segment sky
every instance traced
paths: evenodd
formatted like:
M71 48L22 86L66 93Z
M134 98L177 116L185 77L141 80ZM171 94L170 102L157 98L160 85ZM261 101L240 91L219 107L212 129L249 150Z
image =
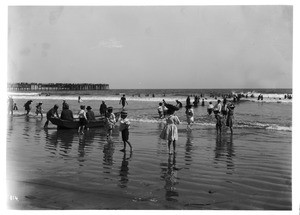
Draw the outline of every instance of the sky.
M7 82L67 83L105 83L110 85L110 89L163 88L292 88L293 76L293 6L253 6L211 6L198 5L194 6L39 6L8 6L8 31Z

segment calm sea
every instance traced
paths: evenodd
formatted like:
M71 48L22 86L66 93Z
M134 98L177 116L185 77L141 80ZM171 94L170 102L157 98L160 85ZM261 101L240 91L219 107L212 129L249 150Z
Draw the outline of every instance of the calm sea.
M12 117L8 117L7 136L7 178L10 196L17 196L18 200L9 201L11 208L28 209L185 209L190 210L199 209L210 210L214 209L265 210L291 210L292 200L291 183L292 99L284 99L284 95L293 93L291 89L210 89L132 90L126 90L49 92L51 96L46 96L44 92L9 92L19 108ZM76 130L63 131L50 124L47 130L42 129L46 119L35 115L35 104L41 101L45 112L57 103L60 107L64 98L76 116L81 104L91 106L98 115L100 103L104 101L116 111L120 111L119 101L122 94L126 95L128 103L126 108L131 125L130 138L134 151L125 153L119 151L123 145L117 126L114 131L112 141L107 141L104 128L91 129L83 135L78 135ZM182 122L179 126L179 139L177 143L177 154L169 156L166 142L160 139L159 135L164 125L164 120L158 118L157 110L158 104L163 99L169 103L175 104L176 99L185 104L186 97L202 94L206 105L195 107L195 122L190 133L186 129L186 119L184 108L176 112ZM209 101L216 103L216 98L228 93L242 93L249 96L236 103L233 136L226 129L221 136L216 134L214 116L207 116L206 107ZM33 100L31 115L25 117L23 104L29 99ZM259 93L264 95L264 101L256 100ZM78 95L83 99L82 104L77 102Z

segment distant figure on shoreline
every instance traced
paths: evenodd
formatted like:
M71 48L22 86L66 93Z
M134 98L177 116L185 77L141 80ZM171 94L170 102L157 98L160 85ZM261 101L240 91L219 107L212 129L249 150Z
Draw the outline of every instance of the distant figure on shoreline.
M59 105L55 104L54 107L49 110L46 115L47 119L44 125L44 128L48 128L48 124L51 117L52 118L56 116L58 118L59 118L58 111L58 106Z
M78 98L78 103L81 103L83 101L79 95Z
M17 104L15 103L14 102L13 110L18 110Z
M178 117L174 114L175 112L175 111L179 110L179 108L173 105L169 104L165 104L166 107L167 105L168 110L167 112L168 116L166 119L166 124L162 131L160 135L160 138L168 141L168 148L169 154L172 154L170 148L172 142L173 144L173 153L176 153L176 142L178 139L178 130L176 125L181 123Z
M119 102L119 104L122 104L122 109L126 108L125 107L125 103L126 104L128 105L128 101L127 103L125 95L124 93Z
M28 115L31 109L31 103L34 101L30 100L28 101L24 104L24 105L26 113L26 115Z
M42 104L44 103L40 102L36 105L36 115L38 116L40 113L41 117L42 119L43 117L43 113Z
M205 107L203 106L205 106L205 102L203 98L202 101L201 106Z
M105 101L101 101L103 102L101 103L99 111L100 111L100 115L103 116L104 115L105 117L107 109L107 104L106 106Z

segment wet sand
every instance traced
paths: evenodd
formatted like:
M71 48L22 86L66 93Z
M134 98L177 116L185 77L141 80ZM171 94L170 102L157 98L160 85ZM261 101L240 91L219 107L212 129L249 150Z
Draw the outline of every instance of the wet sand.
M117 209L121 210L132 209L146 209L221 210L291 210L291 133L252 129L235 129L232 137L228 132L224 132L221 137L216 135L215 129L199 126L194 126L192 132L187 132L185 125L179 125L179 139L177 145L177 154L169 156L167 152L167 143L158 138L163 125L159 123L145 123L133 122L129 137L134 149L133 154L119 152L123 145L118 130L114 131L112 142L107 142L104 129L92 129L83 136L78 135L76 131L58 131L52 124L48 130L43 129L44 119L31 116L27 119L22 116L13 118L8 124L7 161L8 206L12 209L29 210L43 209L64 210L91 209Z

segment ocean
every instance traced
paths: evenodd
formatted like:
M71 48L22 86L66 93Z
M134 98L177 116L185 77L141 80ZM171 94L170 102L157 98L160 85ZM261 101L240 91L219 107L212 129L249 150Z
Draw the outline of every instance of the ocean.
M19 109L12 116L8 116L7 127L7 164L8 206L16 209L145 209L222 210L292 210L292 204L292 99L284 99L285 95L293 93L290 89L127 89L116 89L101 91L91 91L7 92L13 98ZM125 93L128 104L126 108L131 125L129 138L134 151L121 152L123 144L118 127L114 129L111 142L106 139L106 132L104 128L91 129L80 136L76 130L57 130L55 125L49 124L49 129L42 128L46 120L45 113L57 103L61 112L62 101L66 100L76 117L81 104L88 106L98 115L101 102L105 101L108 106L112 106L115 112L121 111L120 98ZM158 118L157 107L163 99L168 103L175 104L176 99L184 104L189 94L193 102L194 95L201 95L200 104L203 98L206 106L194 107L195 122L192 126L192 131L188 132L184 107L175 113L182 123L178 125L179 137L177 144L177 154L168 155L167 143L158 137L166 121ZM222 95L231 93L246 95L235 104L233 136L227 128L218 136L215 128L215 118L207 114L207 105L209 101L216 102ZM44 117L35 115L35 104L43 101ZM31 113L25 117L24 103L29 99L33 100ZM263 94L263 100L256 100L259 94ZM82 98L82 102L78 103L78 96Z

